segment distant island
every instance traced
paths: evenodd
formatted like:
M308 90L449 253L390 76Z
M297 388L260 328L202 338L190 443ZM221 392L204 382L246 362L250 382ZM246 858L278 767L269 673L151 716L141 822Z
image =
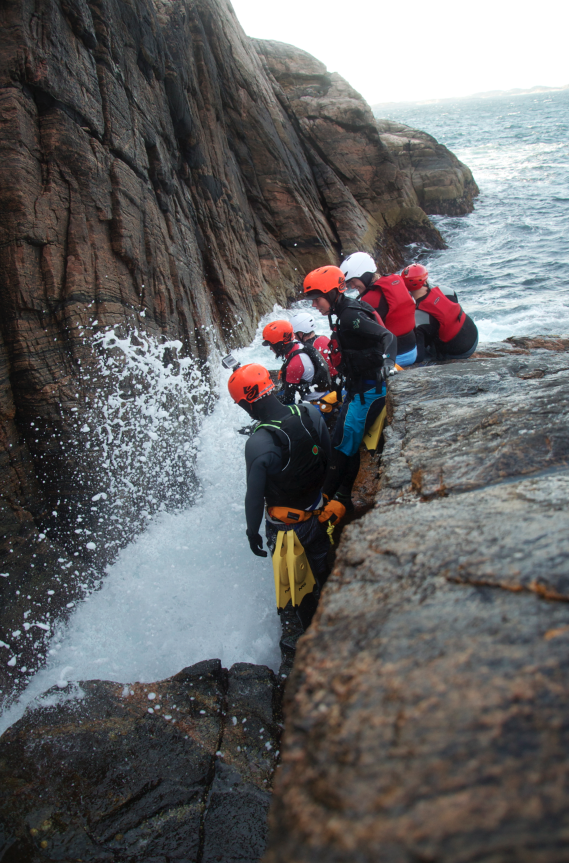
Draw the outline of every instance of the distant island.
M518 88L507 90L494 90L476 93L466 96L458 97L451 97L423 100L388 101L388 102L377 103L372 106L372 110L376 115L379 110L396 105L422 105L446 103L477 98L486 99L523 95L528 95L552 92L557 92L569 89L569 84L558 87L550 87L538 85L531 88Z

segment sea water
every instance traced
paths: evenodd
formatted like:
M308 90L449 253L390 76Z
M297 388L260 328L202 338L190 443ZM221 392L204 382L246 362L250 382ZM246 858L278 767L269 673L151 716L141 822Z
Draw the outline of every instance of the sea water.
M176 381L164 379L163 371L150 363L148 375L150 394L132 407L134 414L120 418L134 433L140 428L142 446L153 467L145 474L157 484L185 458L195 458L200 491L193 507L156 514L138 538L123 549L105 574L101 588L80 601L68 624L53 630L45 667L32 677L22 697L0 717L0 732L21 716L28 704L37 703L51 686L61 698L82 697L78 681L97 678L125 682L160 680L199 660L218 657L226 667L237 661L260 663L278 669L280 625L276 614L271 560L253 556L246 540L243 501L245 490L244 446L247 438L238 431L249 422L245 413L230 401L226 386L229 374L219 367L213 381L218 398L214 411L204 417L188 451L188 441L176 445L165 458L164 449L148 450L148 423L157 441L179 437L169 404L164 402L165 387L171 404ZM462 304L478 323L482 340L497 340L516 334L569 333L569 241L566 232L569 214L569 91L547 95L471 100L416 106L400 106L387 116L431 133L469 165L481 190L473 213L462 218L434 217L449 247L436 253L416 246L409 249L408 261L417 259L429 266L431 282L456 289ZM262 325L287 313L276 306L260 323L253 344L235 353L241 362L258 361L273 369L279 365L269 350L262 347ZM143 483L139 470L121 455L120 474L107 482L111 494L114 485ZM108 411L116 418L118 391L109 395ZM317 332L327 332L327 319L314 312ZM188 394L182 385L179 399L187 411Z
M455 289L464 308L477 322L481 341L500 340L512 335L569 334L569 90L539 94L449 101L418 105L404 104L378 109L377 114L427 132L449 148L462 161L469 166L480 189L473 213L463 217L432 217L448 245L448 250L429 252L418 247L409 250L409 261L415 259L428 266L430 283Z

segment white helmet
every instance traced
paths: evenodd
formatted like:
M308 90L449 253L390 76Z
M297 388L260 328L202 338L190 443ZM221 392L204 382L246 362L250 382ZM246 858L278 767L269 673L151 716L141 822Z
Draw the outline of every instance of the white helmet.
M376 264L371 256L364 252L357 252L350 255L340 264L340 268L344 274L346 282L353 278L357 278L362 279L367 288L376 270ZM362 276L367 276L367 278L362 278Z
M294 333L301 332L306 334L314 331L315 324L314 319L309 312L299 312L292 317L290 321L292 325Z

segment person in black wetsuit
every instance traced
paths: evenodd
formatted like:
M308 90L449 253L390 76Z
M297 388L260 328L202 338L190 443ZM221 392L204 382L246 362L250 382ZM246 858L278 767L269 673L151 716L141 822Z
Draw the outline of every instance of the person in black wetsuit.
M373 424L385 405L386 386L385 381L393 374L397 340L382 324L376 312L367 303L346 297L344 273L333 265L313 270L304 280L304 290L320 313L329 317L332 334L331 360L342 376L347 390L347 395L334 430L332 442L332 459L323 491L331 500L334 496L346 506L351 505L351 490L359 469L359 448L365 433ZM332 323L332 314L336 315L336 324Z
M318 587L323 587L329 572L327 557L330 545L324 525L314 515L294 524L286 524L270 515L269 509L275 507L288 507L308 513L323 506L322 488L331 454L330 438L322 416L316 408L307 404L284 406L273 393L274 387L268 372L263 366L253 363L238 368L229 379L228 386L231 397L259 424L248 439L245 449L247 476L247 488L245 500L246 532L252 552L258 556L267 556L259 531L266 503L267 508L265 528L268 548L274 553L278 530L294 530L303 545ZM308 626L316 608L317 597L312 593L305 596L296 612L303 630Z
M417 306L415 314L415 331L417 343L417 363L429 358L442 360L453 359L466 359L474 353L478 345L478 331L476 325L470 316L465 313L459 304L456 292L438 287L431 288L428 282L428 270L420 264L414 264L402 270L402 277Z
M377 311L384 326L397 337L397 350L396 363L403 368L416 362L415 304L408 291L402 278L396 274L383 275L376 279L376 263L370 255L364 252L354 252L339 265L346 279L346 288L356 288L361 298Z

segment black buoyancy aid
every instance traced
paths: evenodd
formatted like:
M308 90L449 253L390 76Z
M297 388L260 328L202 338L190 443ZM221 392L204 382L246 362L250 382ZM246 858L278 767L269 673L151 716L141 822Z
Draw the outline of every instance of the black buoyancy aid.
M350 308L366 314L369 318L378 323L378 315L374 309L364 302L350 298L344 298L340 315L337 316L337 320L334 325L329 314L330 327L332 331L331 338L331 359L335 367L339 367L340 371L353 386L364 376L374 377L383 364L383 353L379 345L360 349L348 349L341 344L340 327L341 314Z
M312 420L307 407L302 405L289 405L290 415L280 420L260 423L253 433L260 429L266 429L282 449L282 470L277 474L267 476L265 495L267 506L284 506L301 509L311 506L322 487L326 473L328 459Z
M439 322L439 326L438 337L441 342L448 342L456 336L462 327L467 316L459 304L452 301L443 293L439 287L432 287L426 295L417 300L417 307L423 312L427 312Z
M290 352L287 356L281 368L281 379L284 385L286 381L286 372L288 365L293 358L299 354L304 353L308 355L314 367L314 375L312 381L309 382L301 381L299 386L306 385L306 388L314 386L316 391L320 391L329 390L331 386L331 379L328 365L318 350L312 346L304 344L300 347Z
M395 274L383 276L378 280L362 295L361 299L366 301L374 308L378 307L382 293L386 300L388 305L388 311L385 317L385 326L396 336L402 336L414 329L415 302L406 287L402 277Z

